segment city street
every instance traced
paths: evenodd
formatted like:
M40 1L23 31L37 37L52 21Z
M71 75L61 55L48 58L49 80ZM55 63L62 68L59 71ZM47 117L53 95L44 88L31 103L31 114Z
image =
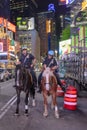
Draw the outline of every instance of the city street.
M87 0L43 0L45 1L37 0L0 0L0 130L87 130ZM45 92L49 95L52 94L52 97L48 96L48 111L46 111L46 107L44 99L47 98ZM32 86L35 87L35 103L30 95L33 95L34 99L34 92ZM43 90L43 93L38 93L39 87ZM56 96L57 94L57 105L55 100ZM36 75L38 78L38 84L37 82ZM22 91L20 96L20 90L25 90ZM35 106L31 105L36 103ZM44 110L44 105L45 107L45 113ZM51 109L53 107L56 109ZM57 109L59 113L58 116ZM35 73L33 72L35 69ZM63 93L59 95L59 93Z
M79 97L78 99L77 106L77 110L73 111L64 109L63 107L64 103L64 101L63 97L57 97L58 106L60 115L60 118L58 119L56 119L54 115L54 111L50 109L50 98L49 101L49 106L48 104L49 110L49 114L47 118L43 117L43 99L42 94L40 94L36 93L36 106L34 107L31 106L31 101L29 104L29 115L27 118L24 114L24 93L21 93L20 113L20 116L16 116L14 115L16 106L16 93L14 88L12 87L14 83L14 79L1 83L0 84L0 130L37 130L49 130L47 129L54 130L70 130L85 130L87 126L87 98L85 97Z

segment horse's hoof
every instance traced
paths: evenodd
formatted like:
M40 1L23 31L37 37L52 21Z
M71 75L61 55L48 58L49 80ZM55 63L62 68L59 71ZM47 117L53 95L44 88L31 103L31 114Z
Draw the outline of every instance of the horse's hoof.
M43 115L45 117L49 116L48 115L48 113L44 112Z
M15 112L14 116L19 116L20 114Z
M28 116L28 109L25 109L25 114L23 115Z
M57 113L56 112L55 116L58 120L59 118L59 114Z
M27 113L23 114L26 116L29 116L29 114Z
M32 101L32 106L35 107L36 105L35 100Z

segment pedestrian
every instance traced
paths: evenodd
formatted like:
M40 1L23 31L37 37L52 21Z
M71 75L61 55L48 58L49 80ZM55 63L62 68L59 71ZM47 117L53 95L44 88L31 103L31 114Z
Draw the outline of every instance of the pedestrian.
M39 90L37 92L41 93L41 82L43 71L46 67L52 68L50 69L53 70L53 72L57 80L57 82L61 87L64 91L65 89L63 87L59 77L57 69L58 69L57 62L54 57L54 52L55 51L51 50L49 51L48 52L48 53L43 62L43 69L41 73L39 74L38 79L38 84Z

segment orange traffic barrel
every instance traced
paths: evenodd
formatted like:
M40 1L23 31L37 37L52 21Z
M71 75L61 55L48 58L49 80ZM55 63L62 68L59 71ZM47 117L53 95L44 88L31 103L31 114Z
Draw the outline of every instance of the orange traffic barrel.
M64 96L64 92L60 86L59 84L57 87L57 91L56 95L59 96Z
M65 93L64 98L64 108L71 110L76 110L77 108L77 89L73 86L68 86Z
M66 81L62 79L61 82L64 87L66 85Z

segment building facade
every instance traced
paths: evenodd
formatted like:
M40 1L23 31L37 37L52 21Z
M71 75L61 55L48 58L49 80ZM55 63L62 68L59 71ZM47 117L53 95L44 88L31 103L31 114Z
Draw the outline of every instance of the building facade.
M46 54L49 49L51 49L55 50L57 48L57 44L56 29L56 21L55 12L51 11L47 11L47 12L38 13L38 31L40 36L41 42L40 46L41 50L40 55L41 53L41 56L47 55Z
M36 2L34 1L36 0L10 0L10 7L11 13L10 14L11 20L15 25L16 23L16 18L19 17L36 17L36 13L37 7L38 7Z
M16 41L19 41L22 48L22 46L27 46L28 50L28 52L33 54L35 55L37 60L39 61L40 59L40 47L39 49L40 45L40 41L39 36L37 30L37 15L36 17L37 13L36 15L37 10L36 12L38 5L37 7L37 2L36 4L35 0L10 0L10 6L11 12L10 17L11 15L11 21L15 24L17 28L17 32L15 36Z

